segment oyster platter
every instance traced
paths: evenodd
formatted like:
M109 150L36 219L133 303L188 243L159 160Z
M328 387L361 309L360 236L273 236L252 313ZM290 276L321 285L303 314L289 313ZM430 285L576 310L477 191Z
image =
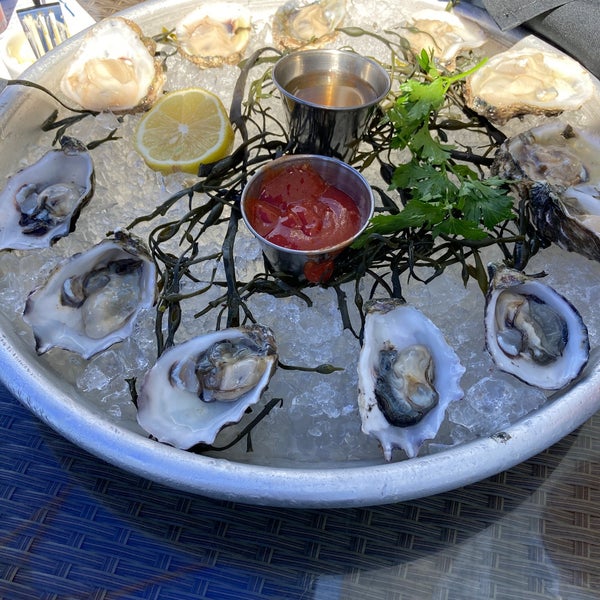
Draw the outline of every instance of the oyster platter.
M102 21L50 52L0 93L0 378L15 396L57 432L111 464L179 490L252 503L286 506L369 506L427 496L481 480L528 459L576 429L600 408L599 313L595 308L600 285L600 82L571 57L523 30L503 34L482 10L462 3L453 8L435 0L382 0L375 15L368 0L320 0L193 2L151 0ZM264 164L292 150L281 97L269 74L282 54L326 47L363 54L387 68L392 90L379 107L351 163L373 187L376 206L374 220L357 243L337 257L331 272L304 279L274 270L240 214L239 199L246 181ZM221 119L220 154L190 168L151 164L139 147L140 132L165 97L198 90ZM431 175L406 183L410 164L444 173L444 190L463 180L473 195L482 192L494 207L468 208L464 201L434 223ZM401 138L410 114L405 106L441 82L444 95L413 137ZM409 213L413 220L392 230Z

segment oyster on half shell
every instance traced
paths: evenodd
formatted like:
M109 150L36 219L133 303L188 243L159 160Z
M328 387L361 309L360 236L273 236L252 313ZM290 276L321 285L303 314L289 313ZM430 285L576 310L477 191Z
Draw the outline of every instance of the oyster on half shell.
M502 123L515 116L526 114L556 114L569 110L576 110L592 97L594 90L594 83L588 71L574 59L551 49L522 46L504 51L491 57L485 64L466 79L465 86L465 98L467 105L478 113L494 121Z
M547 390L561 389L579 375L589 359L589 342L587 329L579 313L572 304L552 288L538 279L529 277L519 271L499 265L490 265L490 284L486 299L485 318L486 346L497 367L529 384Z
M444 419L448 404L463 397L460 381L465 370L453 349L449 346L440 330L419 310L396 299L370 300L366 305L366 315L363 345L360 352L358 367L359 390L358 403L364 433L375 436L381 444L386 460L391 460L393 448L402 448L410 458L416 456L424 441L435 437Z
M155 265L140 239L118 231L113 238L108 238L84 252L75 255L59 264L52 272L45 283L31 292L27 298L23 314L24 321L32 327L38 354L42 354L54 347L59 347L79 354L86 360L131 335L137 317L144 308L150 308L155 301L156 289Z
M6 187L0 193L0 250L7 249L23 250L46 247L73 231L81 210L92 197L94 189L94 166L90 155L84 145L74 138L63 136L60 149L50 150L36 162L20 170L9 178Z
M411 14L410 20L404 24L402 34L409 42L414 53L418 55L424 50L433 52L434 59L449 69L454 69L456 59L460 54L483 45L487 40L487 36L479 26L472 22L461 18L454 13L439 9L422 9Z
M556 120L544 123L505 141L495 155L492 172L515 182L517 193L529 202L533 223L543 237L567 250L576 252L593 260L600 260L600 134Z
M272 33L274 41L278 46L285 49L310 48L317 48L334 39L337 34L335 30L342 24L346 14L346 0L289 0L275 11L272 22Z
M180 54L197 65L204 68L217 67L227 64L235 64L240 61L250 39L251 29L250 13L245 7L232 3L211 3L198 6L177 23L175 33Z
M278 361L276 345L271 329L260 325L246 327L231 328L204 334L172 347L163 353L144 378L137 402L137 420L146 431L160 441L181 449L188 449L197 444L212 444L219 431L227 425L238 422L250 406L258 402L269 382Z
M147 110L158 98L162 92L166 77L162 60L155 56L156 44L151 38L145 37L137 24L127 19L119 17L112 17L101 21L90 29L81 42L60 82L62 91L71 99L86 109L96 111L111 111L115 113L127 113Z

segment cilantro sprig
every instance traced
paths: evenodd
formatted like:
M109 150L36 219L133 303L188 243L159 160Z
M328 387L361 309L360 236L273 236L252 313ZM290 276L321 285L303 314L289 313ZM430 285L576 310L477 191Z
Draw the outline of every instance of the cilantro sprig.
M434 134L437 115L446 102L448 92L454 84L478 69L485 61L467 71L450 75L442 75L434 64L433 56L424 51L417 57L422 77L412 77L400 85L398 97L386 116L393 126L391 148L410 150L411 160L394 168L389 189L399 189L408 193L406 204L397 214L380 214L373 217L366 234L390 235L406 229L426 228L434 238L440 235L456 236L468 240L485 239L496 225L514 218L513 201L506 189L504 180L496 177L483 178L466 164L458 163L452 158L453 146L445 143Z

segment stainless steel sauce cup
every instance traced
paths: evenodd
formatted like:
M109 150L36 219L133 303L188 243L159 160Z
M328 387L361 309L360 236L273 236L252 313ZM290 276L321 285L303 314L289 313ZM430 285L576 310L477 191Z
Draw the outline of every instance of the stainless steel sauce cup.
M282 95L289 126L290 139L293 144L292 151L296 153L321 154L350 162L354 154L377 105L388 94L391 85L388 73L382 66L372 60L348 51L321 49L299 51L284 56L273 66L272 79Z
M333 271L334 259L346 248L354 242L367 226L374 209L374 197L370 186L364 177L355 169L346 163L334 158L315 155L287 155L274 160L260 168L250 179L244 188L241 199L241 210L243 219L246 225L260 243L265 257L274 270L295 276L301 280L317 283L325 283ZM247 205L249 200L259 197L265 183L290 166L307 164L329 184L337 188L352 198L358 208L360 215L360 228L353 236L334 246L309 251L292 249L274 244L266 239L257 232L248 218Z

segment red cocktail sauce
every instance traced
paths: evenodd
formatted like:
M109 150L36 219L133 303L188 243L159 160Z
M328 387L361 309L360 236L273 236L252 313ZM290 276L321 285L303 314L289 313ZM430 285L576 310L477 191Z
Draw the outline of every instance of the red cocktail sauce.
M307 164L288 166L262 182L262 187L259 197L247 197L245 208L248 221L259 235L276 245L290 249L308 251L330 248L353 237L359 230L361 226L360 212L352 198L339 189L329 184Z

